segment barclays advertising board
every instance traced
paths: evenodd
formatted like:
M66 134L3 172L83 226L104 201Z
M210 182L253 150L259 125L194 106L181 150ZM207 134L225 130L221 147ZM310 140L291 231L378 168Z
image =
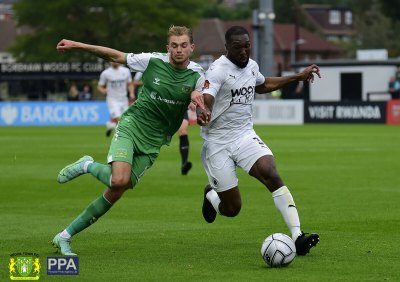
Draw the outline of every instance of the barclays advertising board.
M110 118L108 111L107 106L105 101L95 101L91 102L0 102L0 126L68 126L91 125L104 125Z

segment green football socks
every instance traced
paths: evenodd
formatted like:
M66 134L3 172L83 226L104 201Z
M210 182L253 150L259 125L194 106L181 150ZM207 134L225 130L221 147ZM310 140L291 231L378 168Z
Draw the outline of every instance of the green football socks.
M80 232L94 223L112 207L112 204L105 199L103 195L102 195L91 203L65 230L72 236Z
M101 164L101 163L94 162L90 164L89 165L87 171L108 187L111 187L111 178L112 170L110 165Z

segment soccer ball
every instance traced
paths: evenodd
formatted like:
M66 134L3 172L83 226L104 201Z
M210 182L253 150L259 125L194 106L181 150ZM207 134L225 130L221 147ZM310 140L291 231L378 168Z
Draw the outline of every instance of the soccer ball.
M296 249L295 244L292 239L288 236L282 233L274 233L266 238L263 243L261 249L261 254L264 260L269 266L274 267L279 267L286 266L291 263L294 259L296 255Z

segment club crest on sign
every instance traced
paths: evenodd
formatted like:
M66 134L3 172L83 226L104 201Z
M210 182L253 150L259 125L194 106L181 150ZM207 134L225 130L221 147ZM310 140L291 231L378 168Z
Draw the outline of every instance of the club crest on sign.
M9 268L9 275L11 280L39 280L40 274L40 270L41 266L40 264L39 255L34 253L16 253L10 255Z

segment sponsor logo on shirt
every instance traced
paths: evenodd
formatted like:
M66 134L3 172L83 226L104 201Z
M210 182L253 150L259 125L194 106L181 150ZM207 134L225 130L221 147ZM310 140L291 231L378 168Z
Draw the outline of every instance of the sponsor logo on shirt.
M191 91L191 86L185 85L183 85L181 89L182 93L185 94L189 94Z
M203 91L205 89L209 89L209 86L210 84L208 80L205 80L203 87Z
M234 104L251 104L253 100L255 90L255 86L247 86L249 87L244 87L237 89L231 89L232 98L231 103Z
M160 79L156 77L155 79L154 77L153 83L157 85L160 85Z

